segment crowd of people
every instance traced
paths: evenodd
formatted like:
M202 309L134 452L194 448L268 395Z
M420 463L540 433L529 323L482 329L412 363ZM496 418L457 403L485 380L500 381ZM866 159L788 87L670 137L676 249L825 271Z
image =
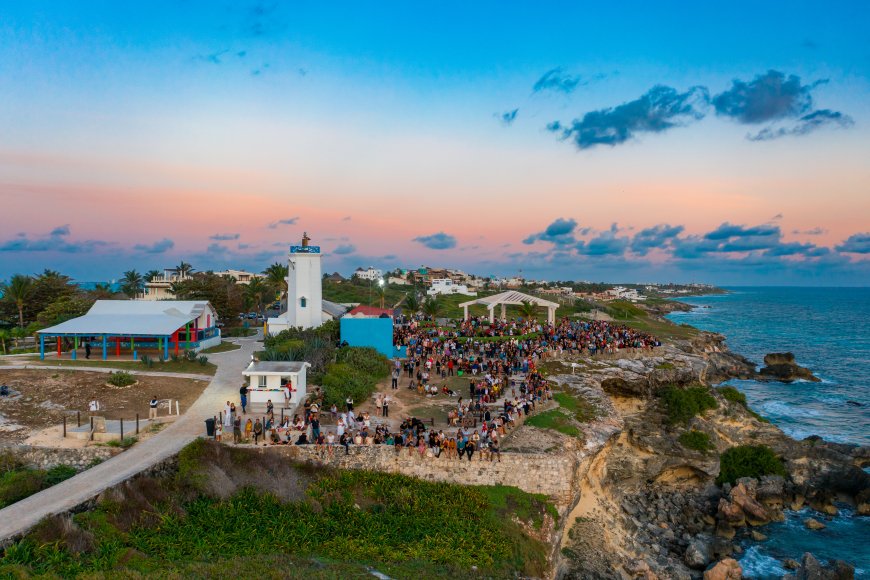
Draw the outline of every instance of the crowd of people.
M224 430L232 430L234 443L252 443L256 445L313 445L324 457L333 457L337 451L349 454L356 448L375 445L393 446L397 453L470 461L476 454L480 460L500 460L500 441L513 427L519 417L532 413L537 405L552 398L549 383L536 368L540 360L552 353L584 354L611 353L626 349L650 349L661 345L655 337L623 325L602 321L573 321L565 319L555 324L544 324L536 321L469 319L449 328L439 327L428 321L413 318L395 327L395 344L407 347L407 359L394 359L391 377L391 391L399 390L402 379L407 378L406 388L428 398L449 398L446 428L436 428L433 421L410 416L390 422L389 408L396 398L389 393L377 393L372 402L372 412L355 410L353 400L349 398L341 411L334 405L322 414L319 393L305 403L301 413L276 419L271 401L261 417L245 417L244 398L241 414L233 402L228 400L214 437L221 440ZM467 395L450 387L456 383L447 378L464 375L469 379Z

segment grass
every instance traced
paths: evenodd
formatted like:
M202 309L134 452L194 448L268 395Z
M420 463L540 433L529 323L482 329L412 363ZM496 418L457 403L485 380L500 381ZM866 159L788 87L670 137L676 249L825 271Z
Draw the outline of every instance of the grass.
M221 331L221 335L223 338L246 337L256 335L260 325L258 324L253 327L245 328L243 326L222 328Z
M575 420L581 423L586 423L595 420L600 414L599 409L583 397L565 392L559 392L554 394L554 398L564 410L569 412Z
M553 409L529 417L524 424L533 427L553 430L571 437L582 438L582 433L572 418L567 415L562 409Z
M129 448L133 445L138 441L138 437L126 437L121 440L112 440L106 443L107 446L125 449Z
M717 389L720 394L728 401L740 405L751 415L758 420L765 423L769 423L769 420L763 417L749 407L746 398L745 394L734 387L730 386L724 386Z
M109 374L106 382L116 387L124 387L129 386L137 382L133 375L125 371L118 371Z
M0 577L16 573L65 577L205 577L233 575L274 577L283 568L292 577L337 577L358 577L366 566L397 578L543 577L547 569L547 546L527 535L517 518L541 529L546 516L557 517L555 509L544 496L529 494L515 488L466 486L418 480L401 475L353 470L336 471L299 464L283 464L295 473L288 484L299 486L298 500L283 501L270 494L248 486L221 500L200 490L204 477L221 460L251 473L267 467L268 458L248 451L218 449L215 444L199 441L181 453L178 476L161 479L141 478L106 495L94 510L73 515L74 526L44 525L6 549L0 564Z
M57 360L47 359L41 362L37 356L32 359L39 365L58 367L80 367L103 368L115 368L125 370L134 370L138 371L149 370L172 373L187 373L213 375L217 367L212 362L202 366L197 360L190 361L181 356L178 361L169 360L162 362L157 361L151 369L146 369L140 361L111 359L105 361L99 360L85 360L81 359L75 360Z
M775 475L786 476L787 472L780 458L776 456L772 449L764 445L744 445L730 448L720 456L720 473L716 480L716 484L735 483L737 479L744 477L758 478L765 475Z
M660 370L672 370L676 368L674 364L669 362L663 362L663 363L656 364L655 369Z
M698 386L683 388L670 386L661 391L660 396L668 417L668 422L672 424L686 423L693 417L711 409L715 409L718 405L715 398L711 395L706 387Z
M241 345L227 341L223 341L219 344L202 350L201 349L200 354L210 354L219 353L237 350L241 348Z
M687 448L704 453L715 449L715 447L712 443L708 434L701 431L691 430L681 434L678 439L681 445Z

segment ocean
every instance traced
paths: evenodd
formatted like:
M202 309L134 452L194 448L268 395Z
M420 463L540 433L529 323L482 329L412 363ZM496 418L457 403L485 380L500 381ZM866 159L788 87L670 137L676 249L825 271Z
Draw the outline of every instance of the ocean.
M729 294L682 298L678 300L696 306L691 312L674 312L667 317L673 321L724 334L729 349L761 365L765 354L772 352L793 352L799 365L809 368L823 382L817 383L801 381L789 384L734 380L727 383L744 392L751 407L793 437L799 439L815 434L832 441L870 445L870 288L741 287L728 289ZM799 560L804 551L810 551L822 560L840 558L856 566L856 578L870 578L870 518L857 515L845 508L841 515L827 522L827 529L817 532L806 530L801 522L811 515L806 510L787 514L786 522L769 525L763 532L770 535L768 542L749 544L741 560L745 576L758 579L779 578L786 572L778 562L785 557Z

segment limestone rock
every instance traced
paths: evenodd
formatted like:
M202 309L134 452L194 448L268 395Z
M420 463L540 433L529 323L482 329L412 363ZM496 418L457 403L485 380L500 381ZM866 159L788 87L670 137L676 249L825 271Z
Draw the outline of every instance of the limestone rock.
M700 570L705 568L713 559L712 538L705 536L698 536L690 541L685 553L684 558L685 563L691 568Z
M762 533L755 530L754 529L751 533L751 535L752 539L757 542L762 542L767 540L768 538L769 537Z
M709 569L704 572L703 580L740 580L742 577L742 569L738 562L731 558L725 558Z
M854 580L854 567L840 560L835 560L826 567L822 566L818 560L810 553L804 553L800 565L796 570L794 574L784 576L782 580Z
M795 358L793 354L789 352L787 353L773 353L767 354L764 358L764 362L765 366L759 372L759 378L763 380L765 379L786 382L793 382L794 380L801 379L819 383L821 380L814 376L810 370L800 366L795 362Z
M813 518L809 518L804 521L805 527L811 530L820 530L826 528L825 524L824 524Z

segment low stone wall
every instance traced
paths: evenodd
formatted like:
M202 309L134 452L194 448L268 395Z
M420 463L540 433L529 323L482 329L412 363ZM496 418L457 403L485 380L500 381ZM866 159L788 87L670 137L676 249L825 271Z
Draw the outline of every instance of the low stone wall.
M7 452L13 454L24 464L33 468L46 470L59 465L66 465L81 471L96 463L104 461L121 452L121 449L106 447L64 448L41 447L24 445L0 447L0 452Z
M367 446L350 446L350 453L346 455L344 447L336 446L334 458L328 458L313 445L296 446L290 445L251 448L260 453L275 453L297 461L305 461L345 469L361 469L397 473L425 480L474 485L501 485L514 486L527 492L548 495L562 508L573 502L575 478L581 457L569 452L550 454L501 453L501 461L480 461L480 454L475 454L472 461L421 456L416 448L411 455L406 448L397 453L392 446L381 445Z

